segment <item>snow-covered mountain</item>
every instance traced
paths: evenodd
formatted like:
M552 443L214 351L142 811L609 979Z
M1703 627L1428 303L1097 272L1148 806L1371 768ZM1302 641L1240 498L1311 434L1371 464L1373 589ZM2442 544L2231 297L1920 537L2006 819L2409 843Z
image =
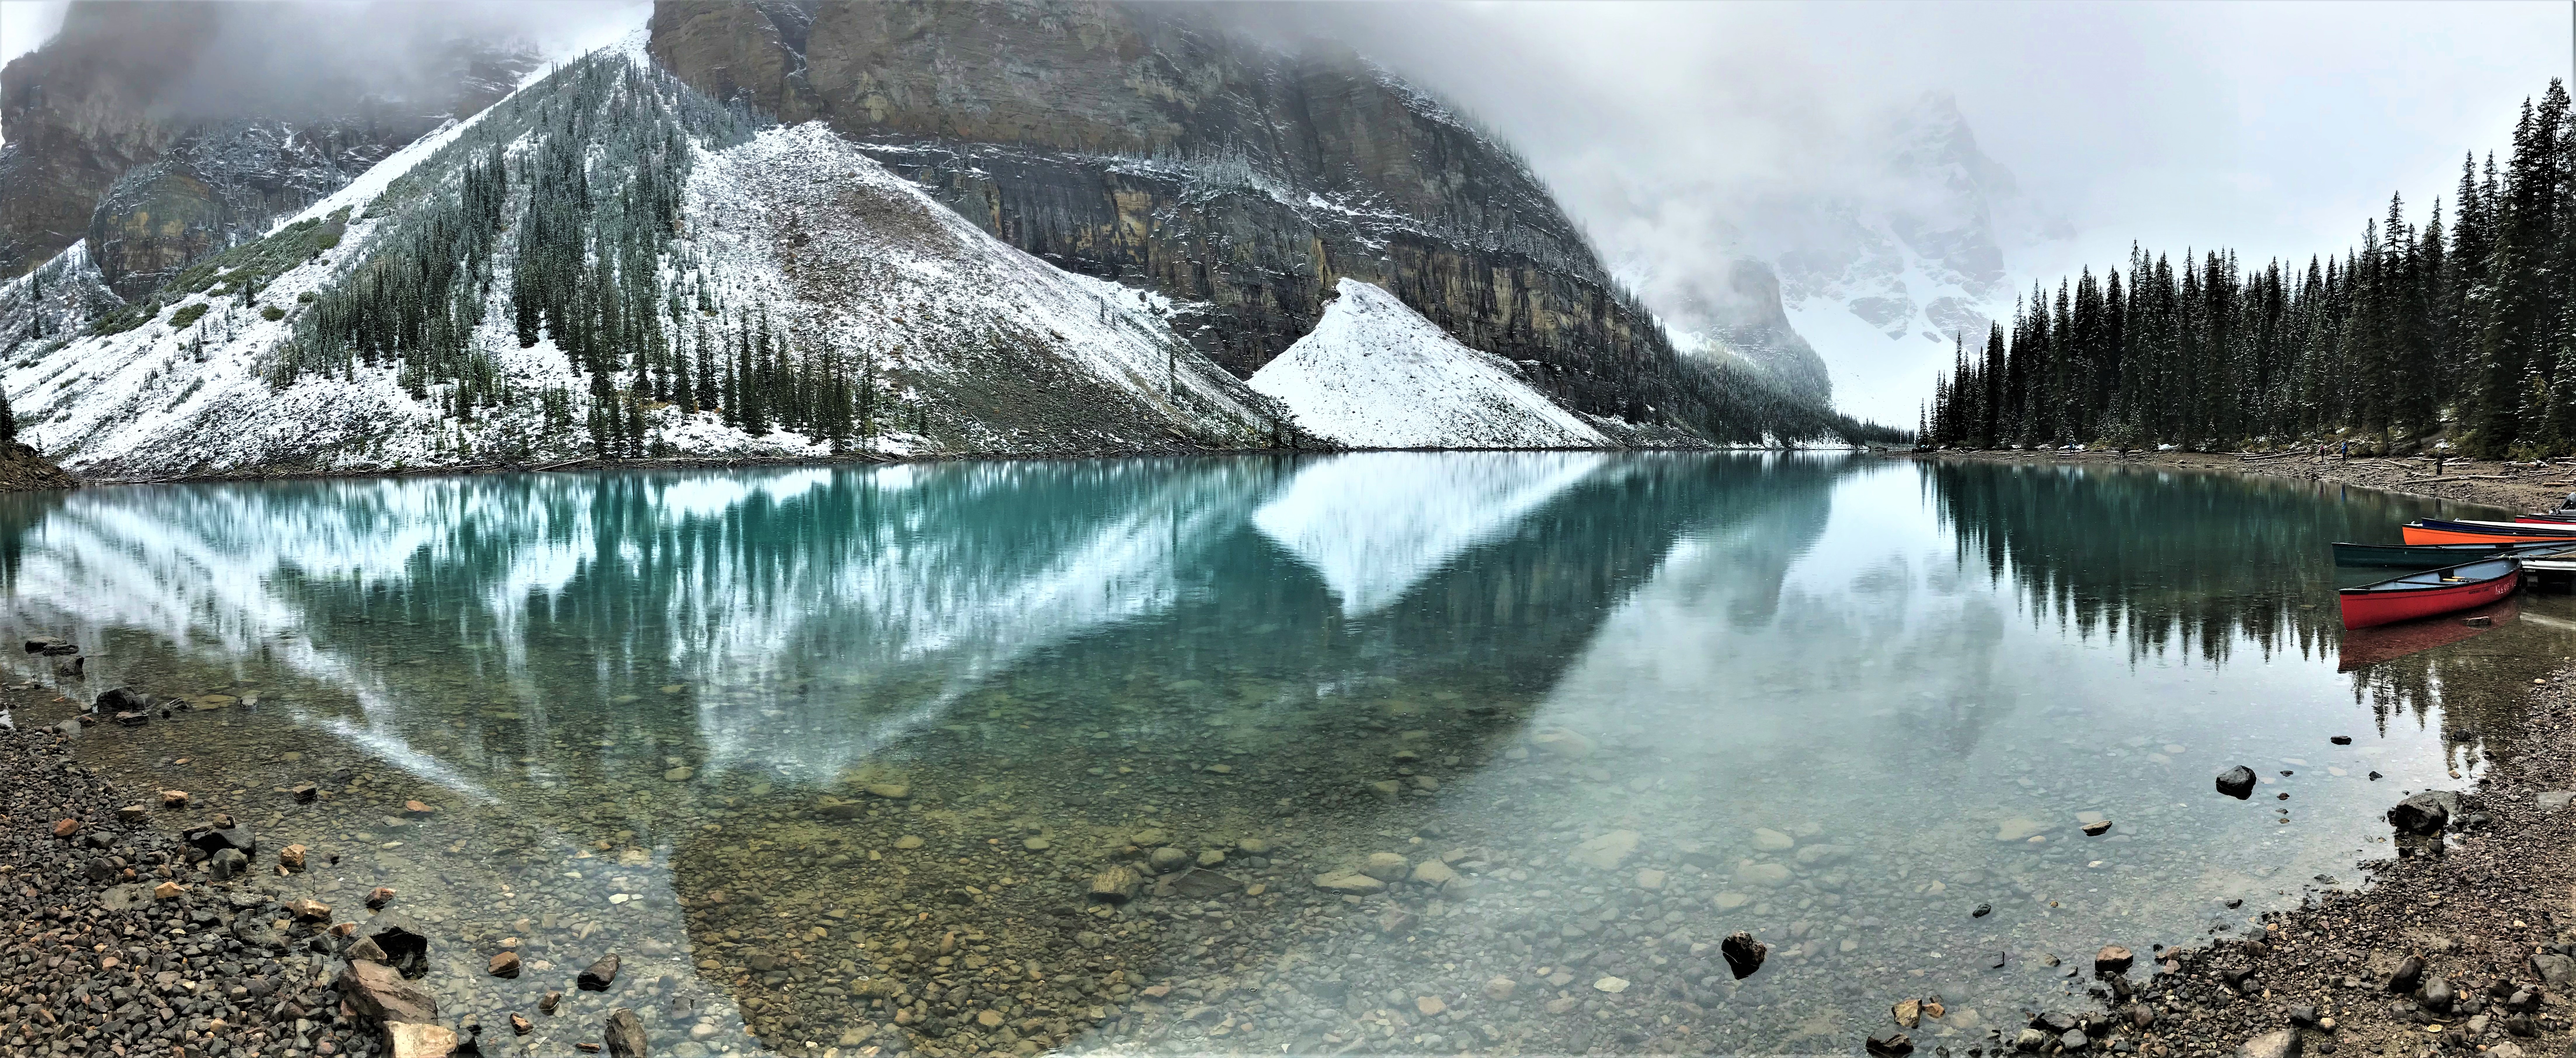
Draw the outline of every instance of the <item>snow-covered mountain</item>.
M1819 153L1842 160L1814 171L1747 177L1682 193L1667 190L1643 223L1612 237L1621 275L1643 292L1680 347L1707 356L1733 358L1761 369L1794 391L1882 421L1909 420L1935 369L1947 366L1954 335L1978 345L1990 321L2008 318L2020 288L2011 278L2074 232L2023 193L2010 171L1983 152L1966 118L1948 94L1931 92L1851 135L1852 143ZM1676 229L1698 236L1676 240Z
M542 462L596 454L710 456L1128 451L1268 445L1287 436L1268 402L1171 334L1162 298L1058 269L1000 242L816 124L780 129L704 98L625 48L584 57L399 152L269 235L194 265L147 297L122 304L80 243L0 290L0 378L28 441L80 473L125 477L263 469L372 470L499 461Z
M1925 384L1910 368L1948 350L1957 335L1973 346L1981 341L1990 321L2009 318L2017 289L2008 279L2011 259L2073 237L2071 225L2046 213L2023 194L2009 170L1982 152L1965 118L1947 93L1931 93L1885 123L1884 172L1841 193L1789 200L1747 216L1744 245L1778 271L1785 309L1793 326L1831 361L1837 387L1854 408L1885 405L1878 390L1891 385L1902 391L1897 407L1918 398Z
M1559 406L1521 380L1518 364L1463 345L1386 290L1346 276L1316 327L1250 377L1250 387L1279 401L1305 431L1349 448L1397 449L1588 448L1617 446L1611 439L1575 413Z

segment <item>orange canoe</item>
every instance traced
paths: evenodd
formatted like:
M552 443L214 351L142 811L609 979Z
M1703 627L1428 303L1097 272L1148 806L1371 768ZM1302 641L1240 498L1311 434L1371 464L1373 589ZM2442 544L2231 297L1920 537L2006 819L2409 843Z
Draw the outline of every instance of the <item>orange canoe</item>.
M2576 544L2576 528L2561 530L2539 525L2515 526L2510 523L2477 523L2422 519L2400 527L2404 542L2409 545L2474 543L2509 544L2564 542Z

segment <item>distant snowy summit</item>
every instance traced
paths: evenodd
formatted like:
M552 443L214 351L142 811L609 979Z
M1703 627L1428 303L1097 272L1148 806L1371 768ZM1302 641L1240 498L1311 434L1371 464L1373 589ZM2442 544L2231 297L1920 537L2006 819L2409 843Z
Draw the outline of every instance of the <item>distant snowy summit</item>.
M1610 437L1524 382L1511 361L1463 345L1390 292L1366 282L1344 277L1315 328L1250 377L1250 387L1285 404L1303 430L1346 447L1379 449L1618 448Z

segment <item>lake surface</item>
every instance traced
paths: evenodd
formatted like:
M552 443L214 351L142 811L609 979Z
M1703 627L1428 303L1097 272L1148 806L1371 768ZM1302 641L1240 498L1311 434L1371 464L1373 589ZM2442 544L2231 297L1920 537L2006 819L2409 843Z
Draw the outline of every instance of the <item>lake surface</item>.
M92 727L77 755L142 789L185 788L197 799L169 828L227 810L259 829L263 871L286 842L312 848L310 869L261 883L358 910L377 885L432 935L430 986L501 1048L510 1011L538 1020L526 1044L559 1053L621 1005L643 1014L657 1054L1306 1053L1852 1052L1898 999L1938 994L1950 1012L1915 1038L1961 1047L2033 1010L2075 1006L2096 947L2193 944L2327 885L2359 885L2355 861L2392 854L2379 814L2406 791L2465 785L2520 737L2512 692L2576 652L2576 605L2527 594L2488 631L2442 644L2345 638L2335 612L2329 541L2385 541L2435 503L2282 482L2130 469L1934 464L1840 456L1557 453L1122 460L136 486L0 499L0 557L16 633L70 636L90 654L85 682L13 655L10 663L65 694L17 719L48 724L119 683L185 706L141 728ZM1742 929L1772 946L1760 973L1735 982L1714 945ZM1122 864L1150 878L1125 904L1092 900L1095 876ZM572 974L612 950L625 961L614 991L575 992ZM2215 795L2211 777L2240 762L2265 778L2250 801ZM516 981L482 973L503 949L528 961ZM1376 853L1392 886L1352 880Z

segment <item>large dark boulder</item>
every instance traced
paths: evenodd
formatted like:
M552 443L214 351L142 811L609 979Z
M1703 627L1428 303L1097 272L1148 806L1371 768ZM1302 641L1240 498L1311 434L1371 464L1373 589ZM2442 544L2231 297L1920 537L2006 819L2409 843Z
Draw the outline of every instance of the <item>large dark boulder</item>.
M428 970L427 954L428 938L426 929L405 913L391 912L377 916L359 928L363 938L374 943L383 953L385 962L407 978L423 976Z
M2389 810L2386 817L2388 822L2401 832L2418 835L2438 834L2448 825L2459 806L2458 794L2447 791L2427 791L2409 797Z
M2249 798L2257 780L2255 774L2247 767L2239 765L2233 767L2217 776L2215 782L2217 792L2242 800Z
M254 856L257 850L256 839L249 824L230 815L217 815L209 824L189 829L185 836L190 845L211 855L226 850L236 850L245 857Z

